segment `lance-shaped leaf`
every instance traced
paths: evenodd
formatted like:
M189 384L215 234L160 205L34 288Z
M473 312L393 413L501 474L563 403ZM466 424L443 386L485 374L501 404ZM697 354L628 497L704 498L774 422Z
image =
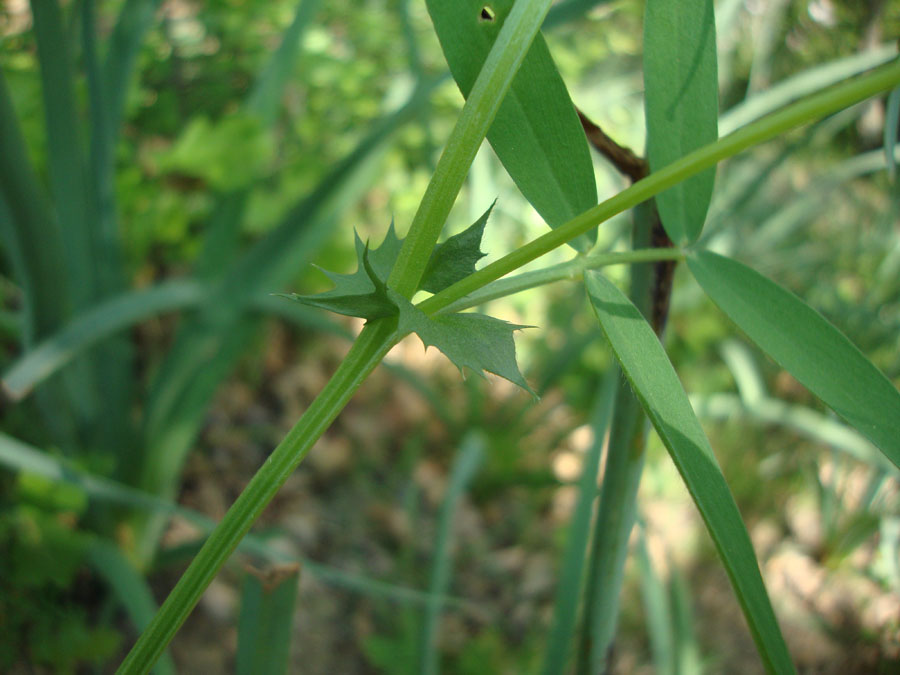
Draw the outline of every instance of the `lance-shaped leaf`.
M647 0L644 23L644 75L648 157L652 171L657 171L692 151L717 139L718 102L716 40L713 0ZM661 220L670 238L679 246L694 241L700 236L711 197L716 169L711 168L659 194L656 198Z
M707 439L693 411L676 373L656 335L635 306L610 282L595 271L585 275L590 298L603 330L629 382L684 480L722 559L763 661L770 672L787 673L794 669L764 586L750 539L737 507Z
M522 193L551 227L557 227L596 204L597 198L593 168L585 136L566 88L557 70L542 35L537 34L486 136L498 157ZM496 0L486 3L481 0L427 0L427 7L452 74L464 96L468 95L483 64L513 4L513 0ZM597 238L593 231L570 242L579 251L587 250Z
M536 397L518 368L513 333L517 330L526 327L477 313L459 313L429 317L399 295L388 291L400 308L399 327L400 332L415 332L426 347L435 346L457 366L462 374L465 367L484 378L484 370L498 375L521 387Z
M895 465L900 466L900 393L882 373L841 333L823 317L795 295L748 267L734 260L706 251L697 251L688 256L689 269L706 293L757 345L805 386L880 448Z

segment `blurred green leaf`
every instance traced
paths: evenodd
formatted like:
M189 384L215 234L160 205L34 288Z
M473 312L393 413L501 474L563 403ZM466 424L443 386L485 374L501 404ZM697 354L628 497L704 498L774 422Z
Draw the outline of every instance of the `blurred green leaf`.
M452 468L445 496L441 505L435 544L432 556L432 565L429 592L432 599L426 606L421 634L419 672L429 675L436 675L439 671L439 656L437 648L437 638L441 608L436 599L445 594L450 582L452 563L452 557L450 549L453 527L459 501L484 460L485 448L485 440L476 433L471 432L463 439Z
M240 613L238 619L238 644L235 668L236 675L254 675L260 673L275 675L288 671L295 605L298 593L300 566L294 564L272 567L260 572L248 567L242 586Z
M585 274L590 299L605 334L636 395L682 476L714 542L728 574L763 661L769 670L781 673L795 671L764 586L750 539L730 491L707 439L692 409L676 373L653 330L633 304L610 282L595 271Z
M147 581L114 543L101 539L94 539L86 546L86 559L95 572L106 581L127 613L137 631L143 630L150 622L158 607ZM168 651L161 656L153 671L157 675L174 675L176 671Z
M274 140L257 116L245 113L234 113L214 123L204 117L194 117L171 148L156 155L156 161L161 172L181 173L201 179L214 189L224 191L233 190L247 185L258 178L271 161L275 151Z
M593 168L585 136L564 83L559 75L543 37L537 34L486 136L494 150L522 193L552 228L561 225L576 215L596 205L597 197ZM450 69L463 95L467 97L484 62L513 4L513 0L500 0L489 3L472 0L427 0L427 6ZM586 251L596 239L596 231L569 242L579 251Z
M645 13L644 30L644 75L648 157L652 171L657 171L700 147L717 140L718 98L715 21L713 0L688 0L678 3L667 0L648 0ZM670 238L679 245L696 240L702 231L713 189L716 168L711 168L657 195L656 200L662 222Z
M753 270L731 259L706 251L696 251L687 258L690 270L706 293L753 341L799 381L880 448L895 465L900 466L900 393L891 383L852 343L823 317L799 298Z

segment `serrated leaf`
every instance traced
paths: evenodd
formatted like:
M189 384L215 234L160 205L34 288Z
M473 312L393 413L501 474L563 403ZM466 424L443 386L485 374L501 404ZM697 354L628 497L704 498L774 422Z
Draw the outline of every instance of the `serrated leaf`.
M648 159L652 171L657 171L696 149L718 139L718 98L716 40L713 0L647 0L644 24L644 72ZM712 194L715 172L713 167L655 196L661 220L672 242L682 245L696 240L701 233Z
M751 542L737 507L707 439L695 415L685 392L659 340L638 309L610 282L597 272L586 272L585 279L592 305L614 353L647 415L672 458L702 516L724 564L761 656L770 672L791 673L794 669L764 586Z
M506 379L521 387L536 397L518 368L513 333L517 330L526 327L477 313L459 313L429 317L396 293L389 291L391 297L399 307L400 312L398 329L402 332L415 332L422 341L425 347L434 346L447 356L462 373L465 367L483 377L485 370Z
M370 320L396 314L398 310L396 304L389 299L386 286L383 280L387 278L400 250L402 243L397 237L392 222L381 246L376 249L371 249L355 234L355 244L358 262L357 270L351 274L342 274L321 270L334 282L335 287L328 291L313 295L286 294L285 297L312 306L318 307L349 316L355 316Z
M480 250L485 225L495 203L495 201L478 220L462 232L449 238L444 243L436 245L422 278L421 288L432 293L438 293L458 281L475 272L475 264L486 254Z
M486 136L497 155L521 192L551 227L556 227L597 204L597 195L592 163L585 136L564 83L557 70L543 37L537 34ZM464 96L468 96L477 76L513 5L513 0L494 0L489 3L473 0L426 0L427 7L452 74ZM587 235L583 235L569 243L578 250L586 251L596 239L596 230Z
M696 280L717 306L764 351L813 393L866 436L896 465L900 467L900 393L884 375L841 333L820 314L792 293L748 267L734 260L706 251L698 251L688 256L688 265Z

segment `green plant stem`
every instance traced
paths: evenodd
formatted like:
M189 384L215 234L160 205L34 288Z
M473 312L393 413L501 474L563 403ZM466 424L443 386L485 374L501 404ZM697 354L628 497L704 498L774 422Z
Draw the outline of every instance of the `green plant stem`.
M367 325L327 385L253 478L205 544L120 667L119 673L147 673L188 615L207 586L274 495L398 337L394 319L384 319ZM727 157L769 139L793 127L855 103L900 83L900 60L860 78L793 105L693 153L590 210L425 301L419 307L431 314L590 229L612 216L649 199L657 193ZM418 214L390 279L395 289L410 294L417 283L462 181L468 162L462 170L456 160L468 156L470 142L479 145L468 134L453 132L454 144L445 150L444 169L434 175L428 189L433 204ZM497 89L485 94L490 100L474 99L474 93L483 77L494 81L488 66L502 64L512 69L519 63L513 58L495 58L494 51L500 48L525 51L533 38L503 41L502 31L457 124L476 124L486 132L491 122L465 110L483 102L487 109L495 108L506 89ZM519 0L506 22L503 31L537 30L544 13L535 8L549 5L549 0ZM511 75L497 78L508 86Z
M585 593L584 617L577 649L577 675L606 672L606 658L615 635L624 569L630 535L636 516L636 498L643 468L647 421L640 404L627 380L620 375L617 385L612 422L599 502L592 535ZM631 268L629 297L649 321L652 315L656 265L636 265ZM640 205L634 212L635 225L632 244L637 247L647 246L651 241L654 222L658 222L652 201Z
M325 387L252 479L206 542L121 665L119 673L145 673L150 669L195 605L205 589L272 498L350 399L353 393L399 338L396 317L389 317L368 324ZM460 188L473 158L489 127L516 71L535 36L550 5L550 0L517 0L479 75L448 142L389 279L396 290L411 296L417 286L447 215Z
M900 83L900 58L890 63L784 108L695 151L667 166L557 228L546 233L419 304L419 310L432 314L595 227L606 220L643 202L668 188L744 150L772 139L798 126L831 114L894 87Z
M577 257L572 260L493 282L473 293L439 310L436 314L448 314L477 306L486 302L558 281L580 279L585 270L620 264L631 264L664 260L682 261L684 257L683 251L672 248L648 248L629 251L613 252Z
M477 152L521 63L524 58L550 7L551 0L518 0L513 7L496 40L468 97L466 104L438 162L433 175L411 224L395 265L387 282L389 287L408 298L415 292L445 222Z
M145 673L149 670L182 624L208 585L269 502L342 409L362 382L380 362L395 342L396 321L389 318L368 324L360 334L336 372L297 423L275 449L222 519L119 668L119 673Z

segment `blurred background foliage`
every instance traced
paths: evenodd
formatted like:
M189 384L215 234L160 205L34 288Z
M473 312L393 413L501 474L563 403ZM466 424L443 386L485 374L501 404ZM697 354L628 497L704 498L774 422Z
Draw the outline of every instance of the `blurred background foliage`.
M516 342L526 376L542 397L538 404L500 381L460 380L448 364L409 339L396 349L298 471L257 529L267 546L305 560L292 653L305 672L417 672L422 661L422 600L412 590L433 590L435 560L450 564L447 592L459 602L444 609L434 647L446 673L533 672L540 664L576 481L593 433L586 422L611 358L580 290L562 283L492 302L491 314L539 328L521 332ZM247 111L246 98L295 17L295 0L162 1L137 57L135 81L126 89L122 133L115 147L115 198L126 288L196 276L220 198L245 190L239 237L241 251L275 231L301 197L313 193L382 119L400 108L424 78L440 77L446 68L423 2L408 0L335 0L315 6L272 120ZM756 543L761 565L797 665L821 672L888 672L900 664L900 503L896 470L872 459L873 451L785 373L743 341L686 276L677 275L666 347L703 420ZM729 252L802 296L848 335L895 384L900 383L900 190L885 168L886 101L874 99L722 165L704 238L709 247ZM132 552L120 507L102 516L93 491L5 470L0 478L0 669L10 672L72 672L81 665L115 663L138 621L96 563L95 537L111 538L148 577L159 600L185 565L200 533L176 517L148 563ZM678 625L678 672L755 672L758 660L710 544L662 445L653 437L642 487L640 554L628 566L616 671L660 669L656 616ZM359 326L304 317L304 325L272 319L244 345L202 406L202 425L173 492L181 504L217 518L322 385L348 345L339 335ZM753 114L749 101L768 106L803 89L798 73L819 73L816 88L833 78L826 65L889 59L900 30L900 0L720 0L717 11L723 132ZM360 187L292 270L291 290L308 293L328 287L325 277L307 262L346 272L354 263L352 230L378 243L392 219L405 231L463 100L453 81L445 77L367 162ZM641 1L560 2L544 34L576 104L620 143L642 150ZM3 0L0 11L0 65L37 176L46 184L50 173L39 64L30 9L25 0ZM544 231L544 226L485 145L446 229L459 232L497 198L483 245L490 261ZM171 649L180 670L225 672L236 650L236 566L218 580ZM137 389L148 390L192 309L153 317L128 330ZM5 250L0 269L2 367L5 371L21 356L22 289ZM3 432L59 456L68 452L24 402L3 407ZM442 510L451 468L473 442L484 454L454 511ZM74 465L149 490L139 478L114 473L115 461L88 447ZM623 216L601 227L598 248L622 247L630 220ZM600 199L626 186L625 180L595 156ZM96 5L97 36L106 40L124 1ZM81 49L74 49L76 101L86 111L89 95ZM65 33L77 44L81 1L62 2ZM147 404L140 394L126 414L140 418ZM237 262L227 259L208 276L224 276ZM561 248L538 264L564 260L571 254Z

